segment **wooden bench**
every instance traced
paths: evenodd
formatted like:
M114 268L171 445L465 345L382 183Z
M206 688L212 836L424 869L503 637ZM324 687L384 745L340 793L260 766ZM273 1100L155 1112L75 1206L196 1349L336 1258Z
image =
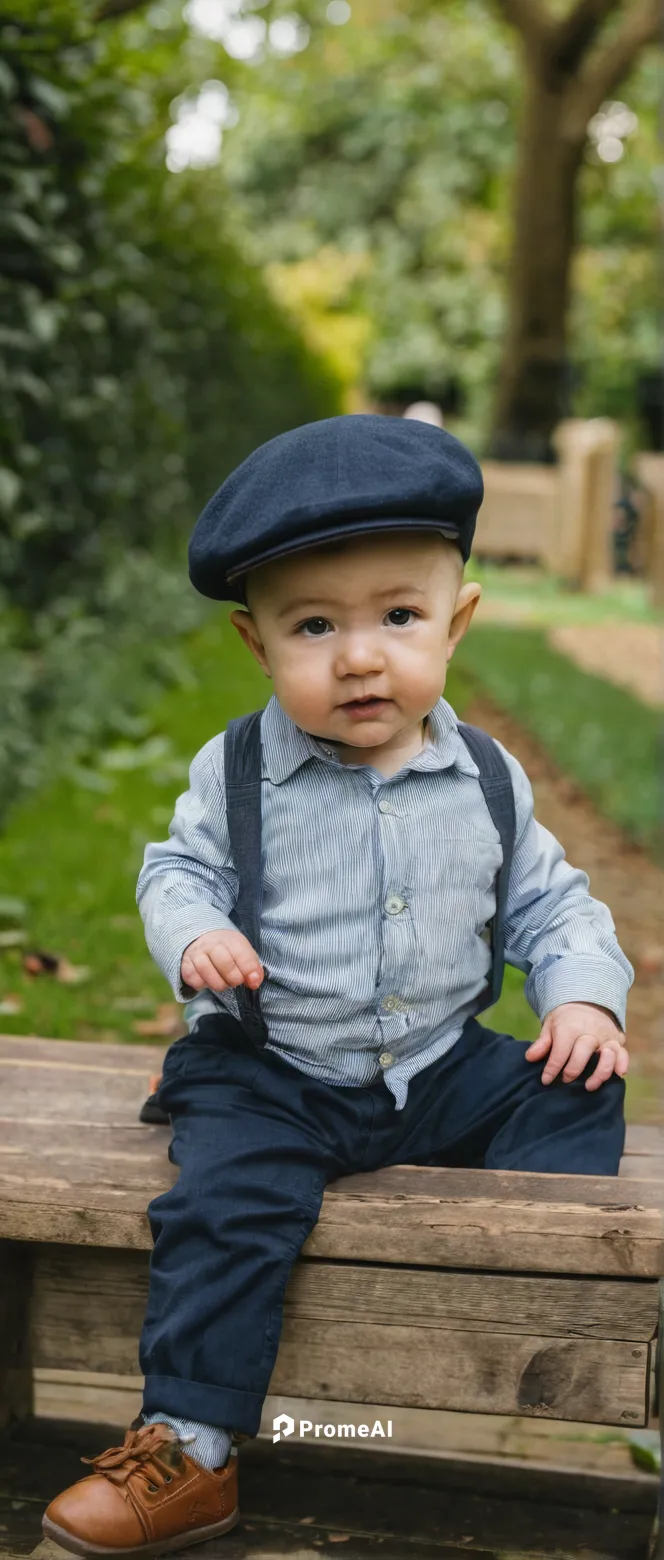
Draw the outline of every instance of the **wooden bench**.
M404 1167L344 1178L328 1185L317 1225L303 1248L286 1292L282 1340L269 1392L289 1397L551 1418L636 1428L651 1424L656 1405L659 1280L664 1273L662 1134L655 1128L631 1129L620 1179ZM163 1050L0 1037L0 1428L31 1414L34 1367L138 1375L137 1346L147 1291L150 1236L145 1207L176 1174L167 1157L168 1128L142 1126L137 1119L149 1076L159 1071ZM653 1542L653 1555L664 1560L664 1524Z

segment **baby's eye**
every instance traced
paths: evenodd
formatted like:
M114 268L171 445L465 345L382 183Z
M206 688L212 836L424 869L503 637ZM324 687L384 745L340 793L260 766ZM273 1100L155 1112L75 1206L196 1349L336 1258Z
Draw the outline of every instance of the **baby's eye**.
M387 615L392 617L400 614L403 616L411 617L414 615L412 609L398 608L394 608ZM395 626L404 626L402 622Z
M295 631L300 634L310 629L311 625L317 626L311 634L307 634L307 637L323 637L323 633L318 631L321 625L324 630L329 621L317 616L304 621ZM391 617L400 615L407 618L417 616L412 609L396 608L390 610L386 616ZM392 626L406 626L402 621Z
M327 622L328 621L320 617L315 617L307 620L298 627L297 632L301 633L311 625L323 625L324 628ZM315 634L311 637L322 637L322 634Z

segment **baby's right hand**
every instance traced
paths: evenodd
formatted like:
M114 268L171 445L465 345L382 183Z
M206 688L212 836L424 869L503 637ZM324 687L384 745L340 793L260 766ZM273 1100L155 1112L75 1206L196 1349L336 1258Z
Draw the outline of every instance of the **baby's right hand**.
M256 953L246 937L238 931L218 930L202 934L186 947L181 964L181 978L183 983L196 991L207 988L218 991L244 984L256 989L262 982L264 971Z

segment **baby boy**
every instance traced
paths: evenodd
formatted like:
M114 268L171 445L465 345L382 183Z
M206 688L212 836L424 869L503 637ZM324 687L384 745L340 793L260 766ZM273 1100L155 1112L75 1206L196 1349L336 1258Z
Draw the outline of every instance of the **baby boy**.
M167 1052L159 1099L171 1118L177 1182L149 1208L154 1247L140 1358L145 1380L143 1412L119 1446L94 1460L94 1472L53 1501L44 1520L46 1534L80 1555L158 1554L222 1534L237 1523L237 1442L256 1435L278 1348L285 1286L332 1178L400 1163L616 1175L624 1143L625 1007L633 972L618 944L608 907L589 896L589 879L534 816L531 786L518 760L485 734L463 725L443 695L448 662L472 620L482 592L464 576L482 496L481 470L468 450L443 430L415 421L355 415L302 426L255 451L209 501L192 537L189 574L203 595L243 604L230 619L275 689L264 711L231 723L196 755L165 843L148 845L137 893L150 951L186 1008L189 1032ZM529 1048L479 1023L476 1015L497 999L504 959L527 974L526 995L542 1026Z

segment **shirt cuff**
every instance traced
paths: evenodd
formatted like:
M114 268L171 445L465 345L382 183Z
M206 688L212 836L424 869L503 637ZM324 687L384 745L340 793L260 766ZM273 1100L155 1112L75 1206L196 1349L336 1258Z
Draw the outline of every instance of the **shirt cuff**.
M609 1009L614 1016L621 1030L625 1031L627 998L629 983L627 977L612 960L590 956L568 954L544 960L541 966L533 966L525 986L525 996L541 1021L558 1005L569 1002L583 1002L596 1004Z

